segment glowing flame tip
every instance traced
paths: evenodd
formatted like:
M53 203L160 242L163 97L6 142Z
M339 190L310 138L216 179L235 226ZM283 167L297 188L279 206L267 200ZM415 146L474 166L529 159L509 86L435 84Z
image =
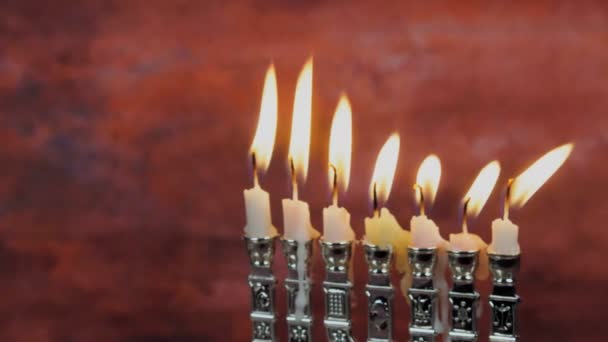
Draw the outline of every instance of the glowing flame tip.
M515 179L511 185L509 203L511 207L522 207L532 196L566 161L573 150L574 144L568 143L551 150L536 161L527 169Z
M437 192L439 183L441 176L441 164L439 158L434 154L427 156L420 166L416 178L416 184L421 187L423 192L425 203L433 203ZM419 201L419 197L415 200Z
M375 184L376 187L376 193L378 201L382 203L388 199L391 189L396 168L398 159L400 144L400 139L398 134L394 132L385 143L379 153L377 158L373 175L370 187L370 197L373 201L374 196L373 192Z
M277 123L278 103L276 75L274 65L271 64L266 73L257 128L250 150L250 154L255 154L256 166L259 171L265 171L270 163L271 158L274 146Z

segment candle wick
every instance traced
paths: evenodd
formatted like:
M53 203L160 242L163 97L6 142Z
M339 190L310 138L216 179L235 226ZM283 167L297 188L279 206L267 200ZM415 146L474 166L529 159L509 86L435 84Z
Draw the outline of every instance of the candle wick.
M295 167L294 163L293 158L289 157L291 175L292 187L292 199L294 200L298 200L298 195L297 176L295 171Z
M468 206L471 199L469 196L465 201L463 206L463 210L462 229L465 234L469 233L468 232L468 227L467 223L468 213Z
M509 218L510 201L511 195L511 190L512 184L514 180L515 179L511 178L508 181L505 197L503 212L503 220L508 220Z
M332 199L333 205L337 206L338 204L338 177L337 168L332 164L329 165L331 171L333 175L332 180Z
M379 217L380 215L379 209L378 206L377 187L377 183L375 181L373 184L372 194L373 206L373 213L374 217Z
M255 187L259 186L259 182L257 166L256 156L255 152L252 152L252 157L253 175L253 181L254 187Z
M419 206L419 215L421 216L425 216L425 207L423 189L419 184L415 184L414 183L413 188L415 191Z

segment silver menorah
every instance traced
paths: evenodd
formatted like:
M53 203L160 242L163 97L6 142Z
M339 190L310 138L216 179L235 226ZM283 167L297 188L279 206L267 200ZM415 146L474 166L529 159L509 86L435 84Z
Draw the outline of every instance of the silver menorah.
M331 342L350 342L356 340L353 334L352 308L353 284L350 275L353 246L355 242L321 242L321 252L325 265L326 277L323 283L325 298L325 314L324 323L327 340ZM284 341L277 334L275 325L277 320L275 294L277 281L272 271L275 237L259 238L244 237L252 270L248 278L251 295L252 342ZM438 305L438 292L433 281L437 259L437 248L410 248L408 254L411 269L412 283L407 293L410 303L409 333L411 342L436 342L439 333L437 325ZM313 318L310 303L311 282L308 273L313 250L313 241L302 242L282 239L283 253L287 259L288 275L284 282L287 293L287 318L288 331L287 342L303 342L312 341ZM449 336L452 342L469 342L479 340L478 317L480 296L475 287L475 273L480 254L476 251L447 251L453 284L449 294L451 313ZM394 341L393 330L393 290L390 273L393 254L392 248L363 243L368 270L368 282L364 288L367 299L367 342L385 342ZM517 311L520 300L515 288L520 262L520 255L503 255L488 253L493 289L488 301L491 315L491 330L489 338L491 342L519 342Z

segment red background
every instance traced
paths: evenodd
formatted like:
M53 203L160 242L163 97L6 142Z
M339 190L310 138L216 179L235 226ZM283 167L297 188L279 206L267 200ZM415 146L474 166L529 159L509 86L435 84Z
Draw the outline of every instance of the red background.
M295 79L307 57L315 55L313 133L308 181L300 195L311 204L313 223L321 230L321 209L330 202L326 181L329 122L341 91L347 91L354 109L354 146L351 185L342 202L352 212L352 225L361 237L363 218L370 213L367 191L376 154L390 133L399 131L402 143L397 175L388 206L405 227L414 211L410 188L418 165L428 153L437 153L443 162L444 174L432 215L445 235L458 230L458 202L481 167L496 157L502 162L501 184L549 149L571 140L577 144L570 161L512 218L520 225L523 254L520 291L522 337L527 341L604 340L602 311L608 306L606 258L608 207L608 163L608 8L603 1L555 1L451 3L333 1L48 1L4 1L0 6L0 335L1 341L244 341L249 338L247 260L241 235L245 223L242 190L251 185L247 153L255 128L264 73L271 59L276 63L279 84L280 110L277 144L269 172L261 180L271 194L274 224L282 226L280 199L289 195L286 159ZM364 266L361 252L356 257L355 331L360 340L365 336ZM490 221L500 214L500 193L496 190L483 213L470 227L488 241ZM396 336L405 340L408 317L402 296L397 301ZM314 288L317 339L321 341L322 289ZM277 254L275 271L280 278L286 274L284 259ZM314 277L318 283L323 276L317 254ZM278 293L284 315L283 285ZM482 335L487 335L487 316L482 323ZM488 282L479 285L486 299ZM278 326L284 341L284 322Z

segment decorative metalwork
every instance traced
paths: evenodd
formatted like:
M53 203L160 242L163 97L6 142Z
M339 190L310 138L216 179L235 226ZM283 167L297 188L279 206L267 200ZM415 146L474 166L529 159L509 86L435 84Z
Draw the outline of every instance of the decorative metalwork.
M251 270L248 280L251 292L251 311L250 316L252 323L252 341L257 342L263 342L276 341L275 328L276 317L275 308L275 295L276 279L272 272L272 268L274 252L275 237L261 238L256 238L244 237L250 262Z
M324 323L329 342L343 342L354 341L351 331L352 325L350 310L350 292L352 284L349 278L349 268L351 263L352 249L352 242L348 241L340 242L330 242L320 241L322 254L325 263L326 277L323 283L325 295L325 316Z
M438 333L434 323L437 321L437 302L438 290L434 288L433 277L437 256L437 248L420 248L408 247L408 253L409 261L412 271L412 286L407 293L411 303L411 312L409 329L410 333L410 341L420 342L434 342Z
M309 275L309 266L312 253L312 240L300 244L296 240L282 239L283 251L287 261L288 274L285 280L285 284L287 295L287 315L286 319L288 327L288 340L291 342L307 342L312 340L312 328L313 324L312 311L310 306L311 300L310 291L312 284ZM303 266L304 274L298 274L298 266L299 262ZM301 307L298 306L298 297L305 305ZM300 260L300 256L304 256L304 260ZM298 248L305 248L300 252Z
M369 279L365 289L366 295L368 299L368 328L367 341L380 342L384 342L393 341L392 336L392 301L394 290L390 281L390 267L392 260L392 246L385 247L365 243L364 247L365 255L368 266L368 273Z
M515 342L519 340L517 321L517 307L521 298L517 295L515 286L520 263L520 255L501 255L489 253L489 260L493 281L493 291L489 298L489 302L492 312L490 342Z
M474 283L475 279L474 276L478 261L478 251L449 251L448 256L450 269L452 273L453 286L449 294L449 299L451 304L452 324L449 335L452 342L463 342L478 341L477 313L479 304L479 294L475 289Z

